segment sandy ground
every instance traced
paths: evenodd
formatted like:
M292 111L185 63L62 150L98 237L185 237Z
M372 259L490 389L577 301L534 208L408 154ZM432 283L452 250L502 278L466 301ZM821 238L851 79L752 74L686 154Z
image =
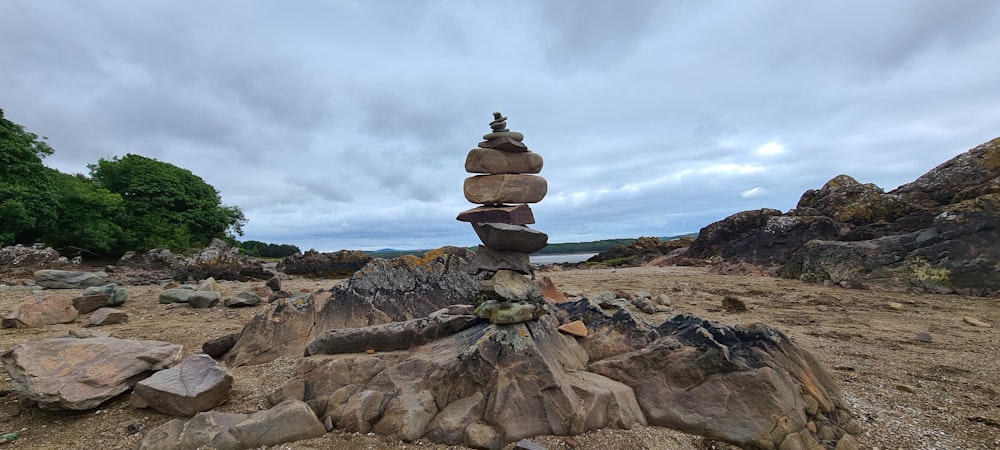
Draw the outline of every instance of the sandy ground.
M1000 333L1000 300L949 295L887 293L837 288L766 277L708 275L703 268L671 267L581 270L552 270L538 273L550 277L560 289L571 294L597 294L605 290L642 291L670 296L673 311L644 317L656 324L675 313L688 313L730 324L766 322L788 334L794 342L814 354L838 381L865 430L860 439L863 448L894 449L1000 449ZM172 418L152 411L132 409L123 395L92 411L54 413L21 404L11 390L5 371L0 376L0 433L17 432L18 438L1 446L8 448L93 449L135 448L144 433ZM264 306L244 309L217 308L201 310L157 304L158 286L128 286L129 298L123 308L130 316L130 322L99 328L115 337L160 340L184 345L184 356L199 352L203 341L238 330ZM540 436L532 440L551 449L723 449L731 447L659 427L639 427L629 430L603 430L572 437ZM231 400L218 409L230 412L251 412L266 406L262 397L281 384L295 365L295 359L281 359L270 364L232 369L235 379ZM403 443L387 437L333 431L322 438L283 445L288 449L355 448L362 449L417 448L449 448L427 442ZM7 351L19 343L61 335L81 327L78 323L37 328L0 330L0 350ZM0 286L0 311L6 311L19 302L40 295L72 298L80 294L80 290L45 290L11 284ZM284 280L286 290L313 291L332 287L338 280L292 279ZM748 305L748 312L734 313L722 309L722 297L734 296ZM221 283L224 299L252 285L248 283ZM967 315L995 325L991 328L975 327L962 322ZM926 330L933 336L932 342L918 342L913 335Z

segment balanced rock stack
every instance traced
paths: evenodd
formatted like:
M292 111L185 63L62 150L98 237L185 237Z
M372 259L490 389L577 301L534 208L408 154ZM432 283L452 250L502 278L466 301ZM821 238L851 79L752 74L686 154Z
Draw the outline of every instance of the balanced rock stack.
M545 313L541 291L526 275L533 275L528 255L547 246L547 235L525 225L535 223L532 211L527 204L540 202L547 192L547 181L538 175L544 163L541 156L530 151L523 142L523 134L506 129L507 118L496 112L490 126L493 131L483 136L484 141L468 153L465 164L466 172L477 174L464 181L464 194L466 199L481 206L460 213L456 220L470 222L482 242L477 251L473 264L476 273L487 272L487 276L479 287L482 301L475 311L477 315L499 324L516 323L534 319Z

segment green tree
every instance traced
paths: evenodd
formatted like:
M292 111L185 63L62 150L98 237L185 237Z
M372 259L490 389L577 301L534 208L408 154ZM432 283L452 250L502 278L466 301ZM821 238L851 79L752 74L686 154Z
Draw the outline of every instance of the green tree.
M36 134L26 131L23 126L5 119L2 109L0 109L0 245L9 245L15 243L33 243L41 237L45 230L51 228L56 217L54 193L41 160L54 151Z
M223 238L230 232L242 235L242 226L246 221L243 211L235 206L222 205L220 195L216 189L188 170L163 162L133 154L108 160L103 159L89 166L92 178L111 192L117 193L122 197L125 210L125 217L123 222L125 247L132 250L142 250L165 247L175 250L182 250L207 245L213 237Z
M255 240L250 240L238 244L242 254L250 256L276 258L280 258L293 255L297 253L301 253L301 250L296 246L289 244L279 244L267 243Z
M125 218L124 202L121 196L102 187L95 181L79 174L75 175L64 174L53 169L47 169L56 198L56 215L55 226L42 238L46 244L55 247L65 254L67 248L74 247L91 252L103 254L122 252L129 249L123 247L124 230L119 223Z

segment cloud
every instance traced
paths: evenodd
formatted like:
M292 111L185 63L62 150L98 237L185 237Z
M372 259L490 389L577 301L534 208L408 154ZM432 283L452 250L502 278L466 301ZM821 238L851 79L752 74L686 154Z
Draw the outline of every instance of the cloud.
M160 0L133 4L110 0L79 4L13 0L0 13L1 106L7 117L48 138L56 152L45 163L66 172L82 172L97 159L138 152L191 170L221 191L224 202L241 206L249 217L245 238L321 249L473 245L477 237L454 215L470 207L461 194L465 153L480 141L494 110L508 115L510 128L525 133L525 144L544 157L550 195L535 206L537 228L550 234L550 242L687 233L743 209L791 209L804 190L818 187L841 172L889 189L911 180L953 156L996 136L1000 115L1000 65L992 63L1000 52L1000 4L974 0L811 3L673 2L638 1L620 5L594 0L579 3L516 1L504 4L437 2L342 2L249 5L231 0L194 7Z
M741 197L750 199L763 197L768 195L769 193L767 190L761 187L755 187L740 193Z

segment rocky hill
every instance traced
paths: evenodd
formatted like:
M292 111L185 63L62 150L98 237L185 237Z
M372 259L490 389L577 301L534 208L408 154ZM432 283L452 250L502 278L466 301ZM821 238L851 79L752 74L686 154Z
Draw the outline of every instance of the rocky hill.
M795 208L785 213L772 209L744 211L704 227L686 253L685 257L766 266L785 277L858 288L945 293L959 292L968 295L996 295L1000 290L1000 161L1000 142L999 138L978 146L936 167L915 180L887 193L872 183L863 184L848 175L837 175L819 189L805 191Z

